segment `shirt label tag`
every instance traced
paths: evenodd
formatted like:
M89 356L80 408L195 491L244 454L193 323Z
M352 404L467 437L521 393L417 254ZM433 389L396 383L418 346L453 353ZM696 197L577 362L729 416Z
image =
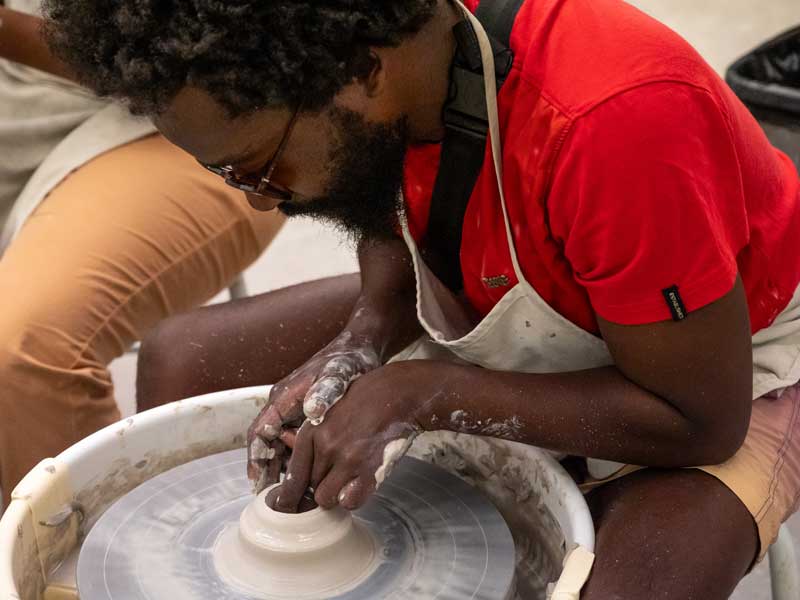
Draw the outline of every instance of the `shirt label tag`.
M678 286L674 285L673 286L662 290L662 293L670 310L672 317L674 321L681 321L685 319L688 314L682 299L679 293Z

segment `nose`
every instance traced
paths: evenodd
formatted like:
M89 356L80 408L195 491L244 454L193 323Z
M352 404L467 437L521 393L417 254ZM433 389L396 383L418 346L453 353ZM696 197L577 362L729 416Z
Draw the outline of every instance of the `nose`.
M245 193L247 200L251 207L258 211L267 212L275 209L280 204L281 200L251 193Z

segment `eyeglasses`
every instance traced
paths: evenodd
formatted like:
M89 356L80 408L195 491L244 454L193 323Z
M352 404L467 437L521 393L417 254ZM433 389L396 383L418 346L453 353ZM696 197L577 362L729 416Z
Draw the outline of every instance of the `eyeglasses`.
M230 186L248 193L255 194L276 199L282 202L291 200L295 195L292 190L271 181L273 173L286 146L300 111L300 107L298 105L289 122L279 145L274 155L260 171L249 174L237 174L231 165L219 166L211 165L198 161L205 169L223 178L226 184Z

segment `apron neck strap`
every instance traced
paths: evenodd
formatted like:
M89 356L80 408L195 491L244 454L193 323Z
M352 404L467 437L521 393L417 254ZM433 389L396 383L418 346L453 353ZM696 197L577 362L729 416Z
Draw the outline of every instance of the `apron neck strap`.
M494 58L491 43L481 23L460 1L456 0L466 18L470 21L477 36L481 52L483 67L485 93L489 123L489 136L496 177L500 198L509 250L515 274L520 283L526 282L519 264L512 230L509 219L503 184L503 171L502 154L497 99L497 84L495 78L495 71Z

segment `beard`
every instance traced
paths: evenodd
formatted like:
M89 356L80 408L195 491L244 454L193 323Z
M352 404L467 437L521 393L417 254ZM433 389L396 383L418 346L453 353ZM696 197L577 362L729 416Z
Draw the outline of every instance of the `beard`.
M409 137L407 119L403 117L392 123L369 123L357 112L335 107L331 111L332 122L338 134L328 167L329 183L324 196L279 204L279 210L288 216L308 216L333 225L355 242L386 239L398 234L398 214L403 208L401 192L404 165Z

